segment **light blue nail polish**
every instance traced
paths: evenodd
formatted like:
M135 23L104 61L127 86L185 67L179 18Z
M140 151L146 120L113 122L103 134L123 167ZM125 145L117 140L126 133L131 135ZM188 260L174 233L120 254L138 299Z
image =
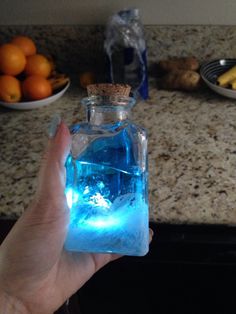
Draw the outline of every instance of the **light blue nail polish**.
M55 135L57 131L57 129L58 127L61 122L61 116L59 114L55 114L52 119L49 125L48 130L48 134L49 138L53 138Z

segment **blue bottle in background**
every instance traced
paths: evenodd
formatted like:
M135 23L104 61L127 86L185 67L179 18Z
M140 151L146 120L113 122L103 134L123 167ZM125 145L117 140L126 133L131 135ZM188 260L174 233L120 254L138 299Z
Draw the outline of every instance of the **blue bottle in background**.
M92 96L81 100L87 111L87 121L71 127L72 145L71 153L66 161L66 194L68 206L70 210L70 223L65 245L66 249L72 251L114 253L135 256L143 256L148 252L149 244L148 187L147 154L147 139L146 130L130 121L131 109L135 102L134 98L118 96Z
M146 42L144 36L143 26L141 22L139 10L136 8L132 9L122 10L111 16L107 24L105 35L104 49L108 60L109 76L110 83L118 83L129 84L132 88L131 93L136 99L141 98L145 100L149 97L148 84L147 54Z

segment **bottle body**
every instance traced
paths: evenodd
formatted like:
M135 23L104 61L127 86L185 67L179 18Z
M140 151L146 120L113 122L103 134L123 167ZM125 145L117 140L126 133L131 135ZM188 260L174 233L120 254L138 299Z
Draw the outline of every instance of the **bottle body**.
M66 163L67 178L65 191L70 212L70 223L65 245L65 249L75 251L102 252L142 256L148 252L149 239L148 224L148 183L147 160L147 140L146 131L132 123L127 119L101 124L83 123L72 127L72 151Z

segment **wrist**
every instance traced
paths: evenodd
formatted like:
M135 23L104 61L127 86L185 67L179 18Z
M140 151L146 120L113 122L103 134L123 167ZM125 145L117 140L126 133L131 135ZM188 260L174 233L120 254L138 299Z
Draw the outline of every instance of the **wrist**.
M11 296L0 290L0 313L9 314L30 314L26 308L23 303Z

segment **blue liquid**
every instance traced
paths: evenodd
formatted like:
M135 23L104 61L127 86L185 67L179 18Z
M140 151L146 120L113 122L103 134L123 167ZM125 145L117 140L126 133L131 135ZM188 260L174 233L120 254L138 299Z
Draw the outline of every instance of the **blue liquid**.
M145 255L148 251L149 234L148 229L147 181L147 177L146 173L141 171L137 165L134 156L133 146L126 128L112 136L99 138L93 141L83 153L76 159L69 156L66 164L67 174L66 192L67 201L70 211L70 225L65 244L65 249L73 251L102 252L109 252L130 255Z

